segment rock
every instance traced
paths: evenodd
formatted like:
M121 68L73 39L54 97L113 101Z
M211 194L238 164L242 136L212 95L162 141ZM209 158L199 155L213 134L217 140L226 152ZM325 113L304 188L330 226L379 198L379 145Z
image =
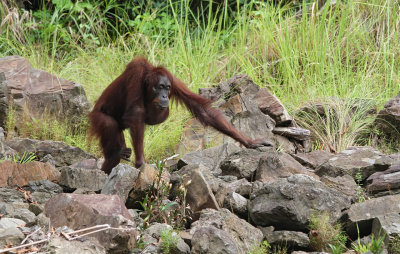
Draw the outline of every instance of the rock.
M35 224L46 231L48 231L49 230L51 225L50 220L49 218L44 215L44 213L42 213L38 215L37 214Z
M90 238L83 241L76 240L70 241L62 237L58 236L52 236L50 240L46 246L42 247L40 251L45 253L60 254L69 254L73 253L86 254L107 254L106 249L101 245L97 239Z
M317 168L315 173L320 176L325 176L325 175L334 177L338 176L342 176L348 174L354 178L357 173L361 173L362 180L364 180L377 171L383 171L387 169L393 161L383 154L377 150L371 147L351 147L337 154L321 165ZM386 158L388 158L387 164L381 162Z
M85 115L89 112L90 106L82 86L74 82L62 79L44 71L32 68L31 64L25 58L18 56L7 56L0 59L0 72L5 72L6 83L2 83L3 92L1 98L1 110L3 116L9 109L11 104L16 111L17 115L17 125L26 120L27 116L30 119L42 119L50 116L62 121L68 119L70 124L78 124L81 120L81 116ZM4 118L1 118L1 125L4 126Z
M260 159L256 172L255 176L255 180L263 182L271 182L279 178L285 178L295 174L303 174L308 175L318 180L320 178L312 172L308 170L304 167L292 157L288 154L279 152L272 151L263 155Z
M190 207L193 213L192 217L195 221L199 216L199 214L203 209L210 208L218 210L219 206L215 199L215 197L211 189L203 175L199 169L196 169L192 171L189 179L191 183L187 185L187 191L186 200Z
M296 127L276 127L273 129L273 133L300 141L309 141L311 138L311 132L308 130L302 128Z
M27 227L31 227L31 226L35 225L36 218L35 214L27 209L22 208L24 209L19 209L15 210L11 217L25 221Z
M222 171L222 175L231 175L235 176L239 178L244 178L250 181L254 180L254 174L258 167L260 159L264 155L264 151L257 149L243 149L230 155L224 160L221 162L220 167ZM275 150L272 148L263 148L269 152L273 152Z
M350 198L336 190L328 187L321 182L309 176L300 174L298 175L293 175L285 179L278 179L270 183L263 183L257 182L253 185L254 189L251 197L249 209L250 217L255 224L261 226L273 226L279 230L307 231L308 227L308 220L313 211L328 211L332 222L337 221L341 216L341 211L350 207Z
M46 203L45 210L46 215L50 218L51 223L53 227L67 226L75 230L89 227L97 225L108 224L114 228L120 228L123 230L108 230L93 234L92 236L99 240L100 243L107 249L107 253L127 253L134 247L137 234L134 222L132 222L128 211L117 195L110 195L94 194L90 195L74 194L67 194L63 193L52 198Z
M360 233L363 233L359 236L362 237L371 234L372 223L374 218L400 213L400 195L391 195L367 200L361 203L356 203L351 206L347 213L348 217L346 228L348 235L354 239L358 238L357 229L357 224Z
M30 211L36 215L36 216L44 211L44 206L40 204L34 203L30 203L29 206L29 211Z
M217 202L221 207L222 205L223 207L225 198L231 199L230 198L230 197L234 192L242 196L247 199L248 199L252 190L252 184L249 182L244 178L240 179L229 182L220 182L220 183L217 190L215 191L215 195Z
M248 215L248 201L246 198L235 192L231 192L225 197L223 207L231 211L235 214L239 216L240 218L247 219Z
M223 208L218 211L211 209L204 209L201 213L199 220L193 223L192 223L190 232L193 236L192 241L192 252L197 253L224 253L216 251L225 249L218 245L225 243L228 249L235 247L236 252L226 252L229 253L245 253L255 246L259 246L263 239L263 235L261 231L242 219L241 219L234 214ZM211 226L219 230L210 229ZM206 243L205 240L210 240L210 243ZM231 242L236 243L231 246ZM206 252L207 248L210 252Z
M245 96L241 95L236 95L228 100L225 104L221 105L221 108L224 109L225 113L228 117L232 117L231 123L234 127L247 136L253 139L260 139L264 140L269 141L273 144L276 145L272 131L275 126L275 123L273 119L267 115L264 115L252 101L251 99Z
M217 174L221 173L219 166L222 160L223 160L230 155L241 150L236 144L227 143L226 144L199 151L192 152L184 155L178 162L178 169L179 169L187 165L199 165L201 164L208 168Z
M29 153L34 153L38 157L39 161L47 155L51 155L53 157L56 167L69 166L80 161L87 159L95 159L94 156L82 150L81 148L68 146L64 142L58 141L53 141L47 140L43 141L31 139L21 138L16 138L9 140L5 143L18 152L18 153L23 154L24 152Z
M161 238L161 245L159 248L161 252L159 253L163 253L162 250L162 235L169 231L169 239L164 239L167 240L174 241L176 245L174 247L174 244L170 250L169 249L170 253L183 254L189 254L190 252L190 248L184 241L177 233L173 231L172 227L168 224L154 223L148 228L143 232L142 237L143 242L147 244L152 244L155 246L157 246Z
M384 105L384 109L381 110L378 115L376 120L378 128L385 134L390 136L397 137L399 137L398 136L400 132L400 93L399 91L398 95L389 101Z
M272 117L276 123L276 126L295 126L296 124L293 118L291 117L286 109L279 99L271 93L265 88L261 88L257 93L254 99L255 102L263 113L268 115Z
M222 230L212 226L202 226L197 228L193 235L192 242L192 247L191 254L201 254L205 253L210 254L217 254L221 253L232 254L239 254L238 247L235 242L233 238L226 232Z
M333 154L322 150L315 150L308 153L302 153L290 154L291 156L304 166L312 169L316 169L319 166L327 161L332 157L334 156Z
M52 181L58 180L59 176L58 171L54 167L49 164L35 161L24 164L17 163L9 161L4 161L0 163L0 187L6 187L23 186L28 185L29 181L32 181L46 179Z
M17 202L21 202L21 203L25 202L25 200L24 193L15 189L1 188L0 186L0 202L10 203Z
M226 118L234 127L247 136L253 139L262 139L270 142L275 145L277 141L274 137L272 130L276 124L270 116L263 114L253 99L259 90L258 86L246 76L236 76L221 84L215 89L203 89L202 92L207 97L215 99L221 97L221 102L216 105L222 112ZM231 138L216 131L211 128L203 128L197 120L190 120L186 125L182 138L182 143L178 146L177 153L184 154L196 150L201 150L211 146L220 145L224 143L235 143L236 141ZM212 169L209 165L205 165Z
M284 246L290 248L296 247L300 247L305 248L309 246L310 242L308 235L302 232L290 231L274 231L266 237L267 240L269 244L274 245L279 245Z
M149 164L145 164L139 168L139 174L135 182L134 186L131 190L127 199L126 204L128 208L142 208L138 202L143 200L147 194L151 191L154 183L154 188L157 188L157 184L162 184L169 185L171 177L167 170L163 169L159 180L159 171Z
M125 164L120 164L113 168L104 185L101 191L101 194L114 195L118 195L124 203L127 201L129 194L137 179L140 171L135 168Z
M85 189L91 191L98 191L102 189L107 179L107 175L103 171L96 169L92 169L74 168L66 166L61 168L61 174L59 184L63 186L68 190L81 189Z
M18 228L14 227L9 227L11 228L4 229L0 229L0 247L3 247L7 245L17 245L24 239L24 235Z
M398 253L400 249L399 250L400 238L400 215L398 213L386 215L379 216L373 220L372 227L372 232L375 238L375 239L381 236L385 236L385 240L384 244L386 249L390 250L389 253Z
M11 216L14 212L15 210L25 208L26 210L29 206L29 204L28 203L20 202L0 202L0 214Z
M55 194L60 193L64 192L63 191L62 187L55 183L48 180L40 180L38 181L30 181L29 184L29 190L32 192L46 192Z
M372 193L375 194L381 192L385 193L388 192L389 194L398 193L400 192L400 161L391 166L386 170L382 172L377 172L368 177L367 181L368 185L367 187L368 193Z
M357 184L354 179L350 176L348 175L343 175L345 176L341 176L335 177L325 176L320 179L324 184L331 188L333 188L339 191L350 198L351 198L352 202L358 201L357 200Z
M26 222L22 220L15 218L9 218L5 217L0 219L0 229L6 229L14 227L18 227L25 226L26 224Z

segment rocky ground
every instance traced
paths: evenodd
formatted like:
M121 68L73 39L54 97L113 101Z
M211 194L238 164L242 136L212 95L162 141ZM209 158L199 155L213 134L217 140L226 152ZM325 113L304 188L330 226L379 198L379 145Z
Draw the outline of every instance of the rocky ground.
M283 246L293 253L313 252L311 242L319 232L310 232L309 221L312 215L325 212L332 224L340 222L350 241L372 235L385 235L385 250L389 253L400 253L400 154L384 154L372 147L350 147L338 154L320 150L311 151L310 132L300 128L278 100L265 89L261 89L245 76L237 76L214 88L200 90L202 95L218 101L217 105L235 127L253 138L264 138L275 146L248 150L239 146L229 138L211 129L201 127L195 119L189 122L177 151L181 157L168 159L164 165L145 165L138 169L125 164L117 165L109 176L99 170L102 160L78 148L69 146L61 142L16 138L5 140L4 131L0 132L1 156L8 159L0 163L0 253L166 253L166 232L170 232L174 245L170 247L171 253L248 253L267 240L270 245ZM0 112L6 112L11 101L22 97L36 114L34 99L27 90L30 86L26 76L9 75L20 68L30 69L23 59L15 57L0 60L0 78L2 97ZM87 107L83 89L79 85L67 83L71 89L55 95L60 101L58 110L66 114L68 105L73 105L75 114L83 114ZM400 92L379 114L400 131ZM27 163L16 162L16 154L34 155L36 160L25 159ZM52 90L47 88L35 94L35 98L47 98ZM50 83L54 82L49 74L40 74L48 78ZM5 64L6 59L14 64ZM20 84L18 90L13 84ZM173 232L171 225L178 229Z

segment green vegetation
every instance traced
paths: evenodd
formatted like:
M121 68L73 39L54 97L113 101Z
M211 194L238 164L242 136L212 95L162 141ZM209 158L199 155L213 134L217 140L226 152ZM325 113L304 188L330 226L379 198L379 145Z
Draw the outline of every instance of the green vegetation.
M317 251L326 251L330 250L336 253L343 253L346 247L345 246L347 238L345 234L342 232L340 224L331 224L329 215L326 211L321 213L316 213L311 215L309 223L310 233L310 249Z
M172 184L166 184L163 180L162 176L164 168L164 162L157 160L156 167L158 173L151 187L146 193L144 200L139 202L142 209L138 211L143 220L143 225L146 229L152 222L166 223L177 229L183 228L189 216L186 204L186 195L187 191L186 188L189 183L182 183L176 191L175 189L175 198L172 202L168 199L170 195Z
M161 241L161 248L163 252L163 253L167 254L174 253L174 251L173 250L177 248L179 237L175 231L166 229L161 232L161 237L160 235Z
M374 254L379 254L383 253L384 249L384 241L385 237L384 235L382 236L375 237L375 235L373 233L371 236L371 240L366 244L361 243L361 240L358 238L356 242L352 244L353 250L354 250L358 253L365 253L370 252Z
M236 74L245 73L259 85L272 91L291 112L312 101L339 98L344 100L360 98L372 100L380 110L384 103L398 93L400 80L400 49L399 30L400 8L397 0L343 1L337 0L335 5L321 9L317 12L305 12L312 0L297 4L293 3L277 5L273 1L239 0L223 5L211 5L206 1L195 10L188 0L148 1L122 1L62 0L42 1L39 8L30 12L18 8L9 0L0 0L0 56L19 55L26 57L34 66L82 84L91 102L95 101L105 87L122 72L126 64L135 56L144 55L154 64L162 64L195 91L202 87L209 87ZM185 121L190 117L184 108L173 106L173 113L166 123L148 128L146 132L145 151L149 161L172 154L175 146L179 142ZM358 133L364 132L369 122L361 116L347 123L345 115L339 116L336 130L326 122L322 133L330 133L329 140L319 140L320 144L340 150L347 145L357 143L371 143L371 138L367 136L360 140ZM74 143L88 150L83 131L68 138L67 142ZM345 106L343 113L349 108Z

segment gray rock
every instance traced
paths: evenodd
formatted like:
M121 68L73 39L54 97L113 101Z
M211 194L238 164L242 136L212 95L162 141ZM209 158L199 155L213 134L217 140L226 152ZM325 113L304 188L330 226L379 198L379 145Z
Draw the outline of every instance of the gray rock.
M85 254L107 254L106 249L101 245L97 239L92 238L88 238L84 241L75 240L71 241L59 236L53 236L50 240L47 245L41 248L41 252L47 253L58 254L70 254L74 253Z
M386 170L382 172L377 172L368 177L367 182L368 183L367 188L368 192L371 193L375 194L380 192L384 192L384 193L388 192L388 194L399 193L400 185L400 159L399 162L397 162L391 166Z
M135 184L139 174L139 170L135 168L125 164L120 164L113 168L104 185L101 191L101 194L118 195L123 202L127 201L129 194Z
M250 181L254 179L254 174L258 167L261 158L264 154L264 152L257 149L243 149L230 155L224 160L221 162L220 167L222 171L222 175L231 175L235 176L239 178L244 178ZM272 152L275 150L269 147L268 152Z
M304 167L292 157L289 154L280 152L271 151L270 153L265 154L261 157L256 171L255 180L263 182L271 182L279 178L285 178L295 174L303 174L308 175L318 180L319 177Z
M11 217L19 219L25 221L27 226L30 227L34 225L35 225L36 218L35 214L27 209L16 209L12 215L11 216Z
M90 108L90 104L87 99L83 88L80 84L57 77L44 71L33 68L27 59L19 56L7 56L0 59L0 71L5 73L6 83L2 82L1 104L0 115L4 115L8 110L11 104L16 111L17 127L28 117L30 119L40 119L51 116L61 120L68 119L70 124L78 124L81 120L81 116L87 114ZM4 126L4 118L1 118L1 125ZM27 117L22 116L27 115Z
M31 193L31 195L32 199L39 204L44 204L52 197L56 195L57 195L57 193L45 192L44 192L39 191Z
M207 149L186 154L178 161L178 167L179 169L187 165L199 165L201 164L208 168L217 174L221 172L219 168L221 161L231 154L240 151L240 148L234 144L230 143L225 143L225 144Z
M324 176L320 178L321 182L322 182L329 187L333 188L339 191L350 198L351 198L352 202L353 202L357 201L358 197L357 196L357 184L354 179L350 176L348 175L343 175L345 176L340 176L336 177Z
M308 235L302 232L290 231L274 231L266 237L267 240L269 244L274 245L279 245L289 247L287 248L294 247L300 247L305 248L309 246L310 242Z
M37 214L35 224L40 227L46 231L49 230L51 225L50 220L48 217L46 217L44 213L42 213L38 215Z
M392 161L388 156L386 156L374 148L370 147L351 147L337 154L321 165L316 169L316 174L320 176L331 176L333 177L346 175L347 174L353 177L355 177L358 172L361 173L362 179L363 181L367 178L372 174L378 171L384 171L391 165ZM383 163L383 159L387 158L387 163Z
M387 215L379 216L373 220L372 227L372 232L375 238L383 236L385 237L385 243L384 241L385 246L389 251L389 253L397 253L400 251L399 247L400 241L400 214L396 213Z
M316 168L324 163L334 156L334 154L321 150L315 150L308 153L302 153L290 154L291 156L304 166L312 169L316 169Z
M0 246L4 246L12 244L12 245L16 245L20 243L24 238L24 235L18 228L14 227L9 227L11 228L1 229L0 230Z
M400 214L400 195L391 195L367 200L361 203L356 203L352 205L348 211L348 220L346 224L346 228L348 235L354 239L358 236L357 233L357 227L358 225L359 232L363 232L363 236L371 234L372 223L374 218L380 217L393 214Z
M21 138L16 138L9 140L5 143L22 155L25 152L29 153L32 152L37 156L39 160L49 154L53 157L56 167L68 166L83 160L88 159L95 159L94 156L82 150L81 148L69 146L63 142L59 141L54 141L46 140L44 141L31 139Z
M22 220L15 218L7 218L5 217L0 219L0 229L5 229L13 227L18 227L25 226L26 224L26 222Z
M6 215L10 215L13 214L16 209L24 208L28 209L29 205L28 203L22 202L1 202L0 200L0 214Z
M62 193L63 191L62 187L55 183L48 180L41 180L37 181L30 181L29 184L29 190L32 192L36 192L36 191L40 192L57 193Z
M247 219L248 215L248 199L245 198L239 194L235 192L232 192L227 195L224 200L224 205L223 207L231 211L240 217L240 218Z
M313 211L328 211L332 222L337 221L341 216L341 211L351 206L350 198L344 195L340 192L323 184L323 183L308 176L307 175L293 175L285 179L278 179L270 183L264 183L256 182L254 185L254 191L251 197L249 209L250 217L255 224L261 226L273 226L280 230L285 230L306 231L308 227L308 220Z
M379 113L376 121L378 127L385 135L393 137L398 137L400 132L400 91L399 94L384 105L384 109L382 109Z
M214 234L221 234L221 238L216 237L215 240L217 244L222 244L226 240L226 246L230 248L234 246L237 252L233 253L245 253L251 249L252 247L260 245L263 239L263 235L261 231L250 224L246 221L240 218L234 214L223 208L218 211L211 209L204 209L201 213L199 220L193 223L192 223L190 232L193 236L192 241L192 250L200 251L206 240L213 241ZM202 253L226 253L224 252L213 252L220 248L219 246L210 247L208 244L203 248L217 248L214 250L207 249L212 252L201 252ZM212 230L208 227L214 227L219 230ZM230 246L231 240L236 244ZM202 233L210 235L202 237ZM221 233L221 231L224 231L228 234Z
M191 253L196 254L201 254L205 253L210 254L231 254L242 253L238 251L238 247L235 242L233 238L226 232L222 230L215 227L209 226L201 226L195 230L192 240L192 249Z
M59 182L60 184L68 189L80 189L78 188L85 189L91 191L98 191L102 189L107 179L107 175L103 171L95 169L90 169L74 168L66 166L61 168L61 174Z

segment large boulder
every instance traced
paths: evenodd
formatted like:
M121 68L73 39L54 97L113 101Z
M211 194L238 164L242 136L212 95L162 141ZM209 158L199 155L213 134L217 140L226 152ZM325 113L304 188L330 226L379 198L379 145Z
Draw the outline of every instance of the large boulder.
M191 225L190 233L193 235L192 240L192 253L245 253L255 246L259 246L263 239L263 235L261 231L244 220L239 218L234 214L225 209L221 209L218 211L211 209L206 209L201 212L200 219Z
M58 180L60 175L58 171L50 164L35 161L23 164L17 163L10 161L4 161L0 163L0 187L8 187L23 186L27 185L31 181L44 180L44 179L52 181Z
M59 141L43 140L45 141L23 138L16 138L9 140L5 143L20 154L27 153L33 153L37 156L39 160L42 160L45 156L50 155L54 161L56 167L69 166L86 159L95 159L94 156L82 150L81 148L69 146L63 142Z
M81 121L81 116L86 115L90 108L90 104L87 99L83 88L80 84L57 77L47 72L33 68L27 59L19 56L7 56L0 59L0 73L5 73L5 82L0 82L0 108L0 125L4 124L4 117L7 113L11 105L20 117L16 117L17 121L17 125L22 123L25 119L42 119L50 116L62 120L69 119L70 123L77 123Z
M389 136L395 137L399 137L400 133L400 91L397 96L392 99L385 104L383 109L379 112L377 119L377 125L383 132L385 134Z
M357 147L350 147L343 151L337 154L321 165L317 168L315 173L320 176L329 176L336 177L338 176L349 175L355 178L358 173L361 177L361 180L365 180L367 178L372 174L378 171L383 171L387 169L392 163L393 159L385 155L374 148L368 146L364 147L359 146Z
M124 203L128 200L129 193L132 189L133 185L134 186L139 174L139 170L126 164L121 163L112 169L112 171L108 177L101 191L101 194L118 195Z
M400 192L400 158L399 161L392 165L387 170L375 173L368 177L367 182L368 183L367 188L368 192L377 195L394 194Z
M237 145L229 143L221 145L199 151L196 151L183 155L178 162L178 167L179 169L187 165L199 165L201 164L208 168L219 175L221 171L219 167L221 162L228 156L232 154L241 150Z
M235 76L213 88L201 89L199 94L216 102L215 106L219 108L230 123L237 129L249 137L255 139L262 139L270 142L276 146L279 146L286 151L291 152L298 150L304 149L303 141L295 145L287 138L279 135L274 135L272 132L276 124L274 120L271 116L277 120L280 126L296 126L294 122L278 99L264 89L260 89L254 82L244 75ZM204 128L197 120L190 120L184 131L182 141L177 150L179 154L184 154L191 151L198 150L228 142L235 142L233 139L216 131L211 128Z
M108 230L92 234L99 242L105 246L109 253L127 253L135 246L137 233L135 225L128 211L117 195L110 195L94 194L90 195L76 194L67 194L63 193L52 198L45 204L45 213L50 219L52 226L56 227L67 226L75 230L86 228L93 226L107 224L114 228L119 228L115 230Z
M320 211L328 211L332 222L337 221L342 216L342 211L350 206L351 202L349 197L336 190L325 185L321 182L307 175L298 174L285 178L278 179L270 183L264 183L256 182L251 196L249 209L250 217L255 224L261 226L273 226L279 230L308 231L308 220L313 212Z
M396 214L400 214L400 194L395 195L380 197L367 200L361 203L356 203L351 206L347 213L346 229L349 236L355 239L359 236L359 238L370 234L372 229L372 223L375 218ZM361 235L357 235L359 231Z

